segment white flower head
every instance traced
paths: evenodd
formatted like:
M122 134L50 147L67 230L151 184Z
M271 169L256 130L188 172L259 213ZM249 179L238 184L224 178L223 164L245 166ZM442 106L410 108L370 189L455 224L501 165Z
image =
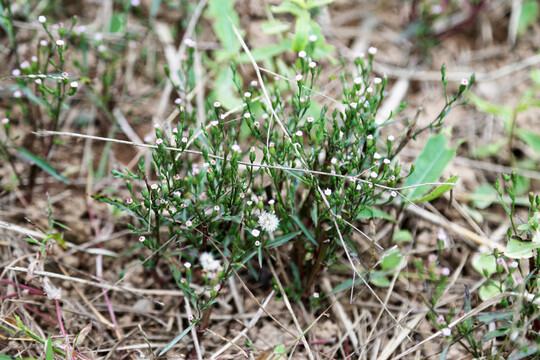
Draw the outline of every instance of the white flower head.
M307 118L307 122L310 123L314 122L314 118L310 116L308 117Z
M260 231L257 229L253 229L252 232L252 234L254 237L258 237L260 235Z
M188 269L191 268L191 263L189 262L185 262L184 265L184 267Z
M469 81L466 79L462 79L461 81L461 85L465 86L469 85Z
M308 39L310 42L316 42L317 40L317 36L313 34L309 36Z
M302 80L303 79L303 75L299 74L297 76L296 74L295 80L298 82Z
M374 172L371 172L370 176L373 178L377 178L378 176L377 172L373 171Z
M446 327L441 330L442 335L446 337L452 336L451 335L452 332L450 328Z
M387 137L388 141L393 142L395 139L396 138L392 135L390 135Z
M310 68L315 68L317 64L315 63L317 62L311 61L310 61L308 65Z
M382 81L382 79L378 77L376 77L373 79L373 83L376 84L380 84Z
M230 148L235 152L241 153L241 149L239 145L237 144L235 144Z
M324 193L326 196L330 196L332 194L332 190L328 188L327 187L324 191Z
M250 98L252 94L249 92L245 92L244 95L244 97L249 98Z
M62 46L66 43L62 40L56 40L56 45L58 46Z
M78 88L78 82L74 81L73 80L70 84L70 87L73 88Z
M371 47L368 49L368 53L372 55L375 55L377 52L377 48L375 47Z
M48 22L47 21L46 17L42 15L41 14L38 18L38 22L43 24L44 23Z
M214 102L213 106L216 108L220 108L221 106L220 102Z
M278 228L280 220L278 218L275 214L267 212L263 212L259 217L258 222L262 229L268 232L273 232Z
M306 56L306 52L302 50L302 52L301 50L298 54L298 57L303 58L307 57Z
M209 271L213 272L218 270L220 266L221 265L219 260L214 259L213 255L211 253L205 252L201 254L200 253L199 259L201 266L205 271Z
M145 236L141 236L140 235L139 240L141 243L145 241L146 237L145 239Z
M8 118L4 118L0 121L3 122L1 123L5 125L9 123L9 119Z
M163 143L163 139L159 138L157 139L156 140L156 144L159 145Z

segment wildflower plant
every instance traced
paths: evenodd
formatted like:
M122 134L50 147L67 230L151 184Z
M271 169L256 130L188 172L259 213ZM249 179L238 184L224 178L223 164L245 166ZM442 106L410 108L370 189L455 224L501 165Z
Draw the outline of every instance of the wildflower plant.
M141 255L141 261L160 284L168 281L156 268L167 265L174 280L195 307L196 313L192 323L201 333L206 328L213 305L230 276L242 268L248 268L256 279L265 261L279 260L288 254L289 269L280 269L293 277L285 290L295 301L310 299L317 304L322 301L314 283L322 271L338 260L343 251L351 262L359 259L357 246L351 237L368 213L396 198L399 192L398 185L407 174L397 156L404 145L420 132L409 119L390 116L381 123L376 121L376 115L384 99L388 78L372 76L371 67L377 49L371 47L367 56L354 59L355 76L345 69L342 73L343 96L340 101L320 97L316 86L321 68L313 58L317 39L312 36L291 67L292 79L274 79L261 76L243 85L245 79L233 70L237 91L243 102L239 108L226 110L216 101L208 100L204 108L192 106L187 95L195 86L191 69L193 51L191 46L178 83L173 83L180 95L176 102L178 117L171 122L154 127L156 140L152 146L152 163L147 165L141 156L136 172L114 170L113 175L125 179L130 198L116 200L99 194L94 197L129 213L135 221L128 225L138 239L133 247L150 249L148 258ZM439 117L423 130L437 130L451 107L463 103L463 97L473 82L473 77L467 85L459 87L456 96L448 98L447 105ZM412 127L401 136L383 136L381 129L397 121L405 122ZM445 95L447 90L443 72Z

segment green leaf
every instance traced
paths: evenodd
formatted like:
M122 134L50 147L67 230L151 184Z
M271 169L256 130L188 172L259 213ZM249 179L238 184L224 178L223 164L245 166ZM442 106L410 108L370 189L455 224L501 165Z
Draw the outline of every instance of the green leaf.
M290 24L286 24L277 20L272 20L274 21L269 21L263 22L261 26L262 30L265 34L273 35L282 33L290 29Z
M290 217L298 226L304 234L313 244L317 246L318 245L314 237L313 236L296 215L291 215Z
M487 184L483 184L478 186L472 195L472 204L478 209L484 209L488 207L497 200L497 193L493 186Z
M442 174L447 165L455 155L457 146L454 148L447 148L448 143L446 137L441 133L429 138L423 150L416 160L414 172L406 179L404 186L410 186L436 182ZM408 198L412 200L417 199L427 192L430 186L420 186L414 188L407 194Z
M271 248L279 246L284 244L288 242L298 236L298 235L302 233L302 231L297 231L288 234L277 237L272 241L271 241L266 244L265 243L265 248Z
M386 276L384 272L380 271L373 271L370 276L369 281L376 286L386 288L390 286L390 281Z
M539 4L537 0L530 0L522 3L522 7L520 16L518 24L518 34L522 34L532 25L536 22L539 16L540 12Z
M531 79L536 85L540 85L540 71L539 69L535 69L530 71L530 75Z
M290 13L296 16L297 17L299 17L303 11L303 9L299 6L295 4L290 2L284 1L278 6L272 6L270 10L274 13Z
M308 42L309 33L310 29L310 22L311 20L309 11L303 11L297 19L295 27L295 35L292 48L293 51L298 52L305 49Z
M540 135L536 132L518 128L516 131L517 136L530 147L539 155L540 155Z
M531 258L534 254L534 250L540 248L540 242L528 241L524 241L518 240L514 238L510 238L508 244L504 253L507 257L520 259Z
M209 0L207 13L212 20L213 27L215 34L218 38L223 48L220 52L227 54L227 56L231 56L237 53L241 46L237 38L233 29L233 26L240 30L239 16L234 10L234 0Z
M324 6L330 4L334 2L334 0L315 0L311 1L308 1L307 6L307 8L311 10L312 9Z
M396 243L407 242L411 242L413 241L412 234L407 230L400 230L393 233L393 235L392 242Z
M468 96L474 106L479 110L486 113L495 115L501 118L504 122L506 131L509 132L510 128L512 122L513 112L512 108L508 106L492 104L473 94L469 92Z
M446 181L444 185L440 185L435 188L432 192L425 196L419 199L413 200L415 202L428 202L433 200L439 197L450 190L455 187L455 184L459 178L459 175L455 175Z
M285 345L283 344L279 344L281 345L277 345L274 349L274 353L276 354L279 354L283 352L285 349Z
M491 331L482 336L482 342L486 342L501 336L508 334L510 328L500 328L502 329L497 329L493 331Z
M400 249L393 249L389 254L385 255L381 263L381 267L383 271L387 271L394 270L398 267L402 259L402 255L399 250Z
M479 288L478 294L481 300L485 301L492 297L501 293L499 287L493 284L487 284L489 285L484 285Z
M496 266L497 268L495 257L490 253L484 253L482 254L478 253L473 256L471 263L473 269L483 276L484 276L484 269L486 270L489 276L496 273Z
M504 138L497 141L491 142L485 145L479 146L475 149L476 157L480 159L484 158L498 154L501 148L502 147L507 144L507 140Z
M356 219L366 219L381 218L394 223L398 222L389 214L377 208L368 206L358 213Z
M162 356L163 355L168 351L177 343L192 329L195 324L196 323L192 323L185 329L176 337L168 344L165 347L158 355L158 356Z
M501 321L511 321L514 315L514 311L504 311L506 312L490 313L482 314L477 316L476 319L477 320L484 323L484 324L488 324L492 322Z
M21 156L22 157L31 162L50 175L66 184L71 184L65 177L58 173L58 171L44 159L40 157L35 155L29 151L24 148L13 147L18 151Z
M45 359L48 360L54 360L54 355L52 341L50 334L47 338L46 345L46 350Z
M124 30L125 19L123 15L121 14L113 14L110 24L109 28L111 33L115 33L120 32Z

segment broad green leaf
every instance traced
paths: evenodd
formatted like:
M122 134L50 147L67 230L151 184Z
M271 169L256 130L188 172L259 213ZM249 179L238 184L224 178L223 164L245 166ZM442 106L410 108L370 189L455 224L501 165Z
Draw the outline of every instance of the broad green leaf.
M272 12L277 14L280 13L290 13L296 16L297 18L303 11L303 9L299 6L287 1L283 1L279 6L272 6L271 9Z
M63 176L51 165L44 159L32 153L26 149L18 147L13 148L18 151L21 156L22 157L28 160L50 175L66 184L70 184L70 182Z
M534 255L534 250L540 248L540 242L528 241L524 241L518 240L514 238L510 238L504 254L508 257L521 259L530 258Z
M416 160L414 172L408 177L404 185L409 186L437 182L447 165L455 155L457 147L453 148L447 148L448 143L444 134L440 133L429 138L423 150ZM409 199L414 200L419 198L428 191L430 186L420 186L412 189L407 195Z
M234 10L234 0L209 0L207 13L212 20L213 27L215 34L218 38L223 48L222 52L228 57L235 55L241 46L237 38L233 29L233 24L237 29L241 28L238 15Z
M295 30L295 34L292 49L293 51L298 52L305 49L308 42L308 38L310 34L310 24L311 20L309 11L303 11L296 21Z
M265 60L271 59L276 56L280 55L289 50L292 46L292 39L285 39L278 44L274 44L266 46L251 50L251 54L255 61L258 62ZM250 60L247 54L243 53L239 56L239 62L246 63L250 61Z
M482 336L482 342L486 342L501 336L508 334L510 328L508 326L507 328L503 328L499 329L489 332Z
M364 219L381 218L394 223L398 222L389 214L377 208L373 207L367 207L360 211L357 215L356 219Z
M456 175L445 181L445 183L446 184L437 186L432 192L425 196L419 199L413 200L415 202L428 202L433 200L439 197L452 189L459 178L459 175Z
M499 288L496 285L492 284L487 284L489 285L484 285L479 288L478 294L481 300L485 301L501 292Z
M471 263L473 269L483 276L484 276L484 269L486 270L489 276L496 273L496 266L497 268L495 257L490 253L484 253L482 254L478 253L473 256Z
M162 356L163 355L168 351L177 343L192 329L195 324L196 323L192 323L185 329L176 337L168 344L165 347L159 354L158 356Z
M482 314L477 316L476 319L477 320L485 324L488 324L492 322L501 321L511 321L514 315L514 311L504 311L506 312L490 313Z
M517 136L530 147L540 156L540 136L538 132L531 131L517 128L516 131Z
M304 234L313 244L317 246L318 245L314 237L313 236L296 215L291 215L290 217L299 227Z
M383 287L386 288L390 286L390 281L386 276L384 272L380 271L372 271L369 280L371 283L379 287Z
M411 242L413 241L412 234L407 230L400 230L393 233L393 235L392 242L396 243L405 242Z
M261 26L262 27L262 31L266 34L273 35L282 33L290 29L290 25L277 20L273 20L275 21L271 21L263 22Z
M225 109L232 109L242 105L242 101L236 94L235 88L233 80L233 73L229 66L220 72L216 78L214 83L215 89L212 97L219 101Z
M539 5L537 0L531 0L522 2L522 7L518 24L518 34L522 34L532 25L537 21L540 13Z
M381 263L381 267L383 271L388 271L396 269L399 265L402 259L402 255L399 250L400 249L393 249L389 254L385 255Z
M125 19L123 15L117 13L112 16L109 28L111 33L115 33L120 32L124 30Z
M492 185L484 184L478 186L472 195L472 203L476 209L484 209L490 206L493 202L497 201L497 195L496 191Z
M285 349L285 345L283 344L279 344L281 345L277 345L274 349L274 353L276 354L279 354L283 352Z

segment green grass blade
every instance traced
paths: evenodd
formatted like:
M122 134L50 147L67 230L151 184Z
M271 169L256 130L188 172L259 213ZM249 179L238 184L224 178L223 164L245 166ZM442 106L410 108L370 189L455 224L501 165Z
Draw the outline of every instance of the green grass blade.
M158 356L162 356L163 355L168 351L177 343L192 329L195 324L196 323L191 323L190 326L189 326L185 329L176 337L168 344L165 347L158 355Z
M14 147L24 159L28 160L37 166L50 175L66 184L70 184L70 182L63 176L51 165L44 159L32 153L26 149L22 148Z

